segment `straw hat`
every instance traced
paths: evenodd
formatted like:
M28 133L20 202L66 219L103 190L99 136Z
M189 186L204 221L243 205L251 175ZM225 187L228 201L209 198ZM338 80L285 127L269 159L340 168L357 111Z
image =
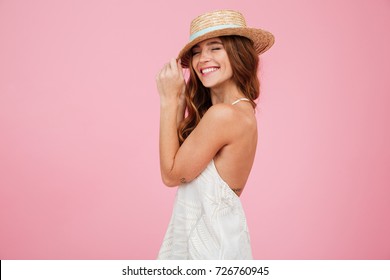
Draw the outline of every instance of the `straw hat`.
M247 27L243 15L239 12L231 10L220 10L200 15L191 22L189 43L180 51L178 57L181 61L183 67L188 68L191 48L200 42L207 39L215 37L233 35L242 36L248 38L252 41L257 52L259 54L263 53L273 45L274 41L274 37L270 32L260 29Z

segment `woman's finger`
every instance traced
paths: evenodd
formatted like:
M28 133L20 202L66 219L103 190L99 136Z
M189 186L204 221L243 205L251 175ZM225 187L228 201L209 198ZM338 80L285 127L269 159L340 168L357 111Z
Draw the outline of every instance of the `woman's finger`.
M176 62L177 68L179 72L180 77L184 78L183 69L181 63L181 59L180 59Z
M171 58L169 64L170 68L172 71L177 72L178 68L177 70L177 63L175 58Z
M183 69L181 64L181 60L180 58L177 62L177 64L178 70L182 71Z

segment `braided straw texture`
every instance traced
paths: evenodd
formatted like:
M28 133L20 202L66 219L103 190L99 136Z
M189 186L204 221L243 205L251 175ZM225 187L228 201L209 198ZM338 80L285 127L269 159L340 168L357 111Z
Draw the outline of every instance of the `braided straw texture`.
M191 22L190 33L191 35L197 32L209 27L228 24L232 24L237 25L244 28L246 27L246 23L244 18L242 14L238 12L229 10L225 10L223 11L218 11L201 15L196 18Z

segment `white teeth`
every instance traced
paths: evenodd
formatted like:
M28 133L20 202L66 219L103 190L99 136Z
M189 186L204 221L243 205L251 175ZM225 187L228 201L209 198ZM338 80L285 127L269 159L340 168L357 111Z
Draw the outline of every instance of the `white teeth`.
M202 69L201 73L202 71L202 75L203 74L209 73L215 71L219 69L217 68L214 67L210 68Z

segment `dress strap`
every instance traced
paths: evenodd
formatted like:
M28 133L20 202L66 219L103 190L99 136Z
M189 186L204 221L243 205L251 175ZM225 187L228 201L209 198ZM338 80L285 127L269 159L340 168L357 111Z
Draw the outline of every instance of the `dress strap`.
M251 101L247 98L240 98L238 99L231 104L234 105L240 102L241 101L246 101L250 102Z

